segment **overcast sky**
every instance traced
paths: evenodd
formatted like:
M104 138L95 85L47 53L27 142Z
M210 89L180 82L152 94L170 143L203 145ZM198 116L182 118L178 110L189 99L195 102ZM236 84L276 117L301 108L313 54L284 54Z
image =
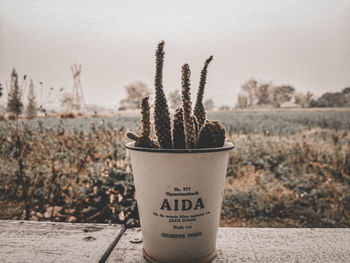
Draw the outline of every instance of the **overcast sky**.
M70 92L73 84L70 66L75 62L82 65L82 81L86 102L110 106L116 105L125 95L123 86L138 80L145 81L152 89L155 69L154 58L155 49L159 40L165 40L165 53L164 85L167 93L181 87L181 66L185 63L189 63L192 71L192 87L197 88L201 68L208 55L214 55L214 59L209 68L207 87L205 99L212 97L217 105L226 104L234 106L241 83L252 77L262 80L271 80L276 84L291 84L299 91L305 92L309 90L318 96L326 91L339 91L350 84L350 1L340 0L284 0L190 1L182 0L113 1L59 0L55 1L39 0L0 0L0 84L9 81L12 68L16 68L20 75L26 74L33 79L36 85L42 80L46 91L52 86L56 92L61 87ZM5 104L2 98L0 104Z

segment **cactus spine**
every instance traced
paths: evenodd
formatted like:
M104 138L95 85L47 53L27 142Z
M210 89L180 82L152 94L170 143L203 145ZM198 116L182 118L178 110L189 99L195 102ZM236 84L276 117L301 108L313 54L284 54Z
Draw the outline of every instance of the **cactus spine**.
M154 118L156 134L161 147L167 149L172 148L171 130L170 115L165 94L164 94L162 81L164 56L164 40L158 44L156 52L156 63L155 86L155 103Z
M186 148L185 137L184 129L183 116L183 110L181 106L178 106L175 111L174 115L173 124L173 147L176 149L184 149Z
M197 118L199 126L199 129L203 126L206 120L206 112L202 102L203 100L204 90L206 82L207 74L207 69L210 62L212 61L213 57L214 56L210 56L205 62L204 66L201 72L200 81L199 87L198 90L196 102L194 109L194 114Z
M195 148L196 144L195 133L194 128L194 124L192 116L192 105L191 101L190 84L190 69L188 64L184 64L182 68L182 92L183 108L183 112L184 126L185 136L186 148L191 148L189 149Z

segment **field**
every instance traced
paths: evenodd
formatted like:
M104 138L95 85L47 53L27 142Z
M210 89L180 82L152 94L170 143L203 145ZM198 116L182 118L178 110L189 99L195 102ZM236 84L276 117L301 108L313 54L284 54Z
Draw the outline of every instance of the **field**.
M246 111L234 112L214 112L209 114L209 119L219 119L227 129L227 138L237 146L230 154L223 207L221 217L221 226L325 227L350 227L350 110L325 110L253 112ZM14 219L47 220L73 222L108 222L121 223L131 227L139 225L132 173L128 156L124 148L126 130L137 130L139 117L119 115L112 117L84 117L73 119L64 119L50 118L19 121L17 128L17 122L0 122L0 219Z

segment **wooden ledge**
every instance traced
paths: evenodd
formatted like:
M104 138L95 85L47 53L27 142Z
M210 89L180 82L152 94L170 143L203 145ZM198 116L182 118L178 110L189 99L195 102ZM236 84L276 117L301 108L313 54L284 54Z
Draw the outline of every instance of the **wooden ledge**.
M350 229L324 229L294 228L220 228L217 241L217 257L213 262L217 263L232 262L335 262L350 262ZM146 262L142 256L142 243L138 242L142 237L139 229L127 229L123 235L115 248L109 257L106 263L117 262L125 262L129 263L134 262Z
M82 262L98 262L107 258L110 252L124 231L124 227L120 225L90 224L46 222L16 221L4 221L0 220L0 262Z
M0 221L0 262L123 262L146 262L142 256L142 236L139 228L125 230L123 226L117 225L93 224L79 224L46 222L10 221ZM217 241L218 256L213 262L217 263L222 262L350 262L350 228L319 229L301 228L220 228Z

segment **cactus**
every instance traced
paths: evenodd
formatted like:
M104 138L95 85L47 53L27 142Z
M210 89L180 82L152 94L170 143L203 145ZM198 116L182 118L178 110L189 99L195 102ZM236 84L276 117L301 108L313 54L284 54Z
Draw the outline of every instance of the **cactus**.
M199 129L203 126L206 120L206 112L202 102L203 100L204 90L206 82L207 73L207 69L210 62L212 61L213 57L214 56L210 56L205 62L204 66L201 72L200 81L200 82L197 95L196 103L194 109L194 114L197 118L199 126Z
M207 59L201 72L200 83L194 110L192 113L192 107L190 87L190 78L191 72L188 64L182 65L182 99L183 105L178 107L174 113L173 126L173 130L171 130L170 115L165 94L164 93L162 81L163 75L164 49L164 41L161 41L158 45L156 52L155 96L154 121L156 134L158 141L150 139L151 128L150 121L150 115L149 98L145 97L142 101L141 110L142 117L141 124L142 135L140 136L130 131L125 135L130 139L135 141L135 147L159 148L168 149L174 148L179 149L210 148L223 146L225 141L225 128L217 121L206 121L206 113L202 102L203 98L206 81L208 64L213 60L213 55Z
M221 124L220 122L216 121L206 121L200 131L197 146L198 144L198 148L210 148L221 147L224 145L225 141L225 129Z
M194 125L192 115L192 107L190 89L190 69L188 64L184 64L182 68L182 92L183 108L183 112L184 126L185 136L186 148L191 148L189 149L195 148L196 144Z
M186 148L185 137L183 119L183 110L181 106L178 106L175 111L174 115L173 124L173 147L176 149L184 149Z
M141 115L142 115L141 119L141 123L142 137L149 138L150 136L151 125L150 124L150 110L149 101L149 97L146 97L142 99L141 106Z
M150 108L148 100L149 100L149 97L145 97L142 101L141 106L141 116L142 114L141 120L141 124L142 136L138 136L134 133L133 132L129 132L126 134L128 138L135 141L135 145L136 147L157 148L157 147L156 143L152 140L150 138L150 127L151 129L150 120Z
M136 140L135 145L136 147L153 148L158 148L157 143L150 139L151 138L143 137L142 136L140 137Z
M158 44L156 52L156 63L155 86L155 105L154 116L155 128L158 141L161 147L167 149L172 148L171 130L170 115L168 106L166 98L163 90L162 77L163 66L164 56L164 40Z
M126 133L126 137L131 140L136 141L138 140L139 136L133 132L130 132L130 131Z
M150 139L150 138L139 136L133 132L130 132L130 131L126 133L126 137L131 140L135 141L135 145L136 147L153 148L158 148L158 147L157 143L153 140Z

